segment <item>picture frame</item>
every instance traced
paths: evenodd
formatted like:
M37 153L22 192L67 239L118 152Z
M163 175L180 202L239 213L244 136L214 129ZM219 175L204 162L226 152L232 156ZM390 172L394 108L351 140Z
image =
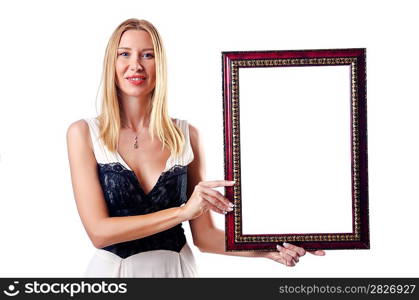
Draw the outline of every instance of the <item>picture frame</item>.
M276 249L276 245L286 242L311 250L320 249L370 249L369 226L367 136L366 48L343 49L253 51L222 51L224 151L225 179L235 181L234 187L225 187L225 195L235 206L233 211L226 214L226 251L271 251Z

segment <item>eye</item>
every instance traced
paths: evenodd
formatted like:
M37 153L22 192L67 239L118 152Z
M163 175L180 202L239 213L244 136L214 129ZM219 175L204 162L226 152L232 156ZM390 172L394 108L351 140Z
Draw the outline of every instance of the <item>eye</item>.
M117 55L119 56L127 56L130 54L127 52L122 52Z
M145 53L142 55L144 58L149 58L147 59L152 58L154 57L154 54L152 53Z

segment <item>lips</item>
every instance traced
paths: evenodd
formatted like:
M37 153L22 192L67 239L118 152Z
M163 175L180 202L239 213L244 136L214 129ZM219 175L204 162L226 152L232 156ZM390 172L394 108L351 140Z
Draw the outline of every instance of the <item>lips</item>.
M132 75L134 76L130 76L126 77L126 78L130 84L137 85L141 85L139 84L145 83L143 82L147 79L146 78L144 75Z

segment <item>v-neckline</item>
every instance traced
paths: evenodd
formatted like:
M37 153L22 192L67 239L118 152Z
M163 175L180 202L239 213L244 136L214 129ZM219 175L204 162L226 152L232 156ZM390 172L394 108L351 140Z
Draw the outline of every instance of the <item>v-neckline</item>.
M149 196L153 191L156 187L164 173L166 173L167 172L169 163L172 157L172 153L170 153L170 154L166 161L165 166L163 170L160 174L153 186L148 193L146 193L137 175L133 169L126 162L120 154L119 151L116 151L116 154L118 162L120 163L128 170L133 174L136 180L137 184L145 196Z

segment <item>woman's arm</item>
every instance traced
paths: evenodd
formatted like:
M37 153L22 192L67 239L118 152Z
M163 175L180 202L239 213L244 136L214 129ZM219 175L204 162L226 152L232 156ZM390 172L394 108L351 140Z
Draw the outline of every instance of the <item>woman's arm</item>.
M194 243L202 252L204 252L236 256L253 257L265 257L276 261L288 266L292 266L299 261L299 257L305 255L306 251L302 248L289 244L280 245L277 252L245 252L237 251L229 252L225 251L225 232L216 227L211 215L211 211L206 211L197 218L190 220L190 225ZM198 130L190 124L189 128L191 144L194 154L194 161L188 166L188 195L191 195L195 186L203 182L205 177L205 169L204 152L201 140L200 141ZM321 250L317 251L310 251L310 253L317 255L324 255L324 251ZM229 201L223 195L224 201Z
M68 154L74 195L76 202L78 211L86 231L94 246L100 248L117 243L138 239L166 230L186 220L186 216L181 208L177 207L163 210L145 215L121 217L109 217L107 208L98 176L97 169L97 164L92 148L89 129L87 124L84 120L80 120L70 125L67 131L67 140Z

